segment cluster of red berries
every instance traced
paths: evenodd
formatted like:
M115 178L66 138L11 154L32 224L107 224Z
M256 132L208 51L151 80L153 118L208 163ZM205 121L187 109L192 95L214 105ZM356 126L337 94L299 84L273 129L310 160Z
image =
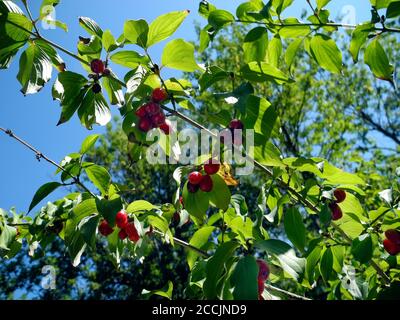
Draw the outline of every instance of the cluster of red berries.
M269 276L270 272L269 268L267 264L264 260L258 259L257 262L258 268L259 266L258 281L258 292L259 300L263 300L262 294L264 291L265 283Z
M133 222L129 222L128 214L124 211L119 211L116 216L116 225L120 230L118 235L121 240L125 240L127 238L134 242L139 242L140 237L136 228ZM114 232L114 230L109 224L106 220L102 220L99 226L99 232L104 236L108 236Z
M91 69L94 74L95 75L91 75L94 80L94 83L92 87L92 91L96 94L101 92L101 86L98 82L99 79L103 76L108 76L112 73L111 72L107 67L106 69L106 65L102 60L98 59L93 59L95 60L92 60L90 65Z
M233 143L236 145L240 145L241 143L240 138L239 140L235 139L234 131L237 130L242 130L244 129L244 125L242 121L238 119L233 119L230 123L228 129L230 131L232 138ZM221 142L224 143L224 136L221 136Z
M336 189L334 192L335 201L331 202L329 205L332 215L332 220L335 221L336 221L342 218L343 217L343 213L341 209L338 204L338 203L342 203L346 198L346 193L344 190L340 189Z
M213 188L213 181L211 176L217 173L220 169L220 164L213 164L211 159L203 166L205 175L198 171L191 172L188 177L189 181L187 185L188 191L191 193L196 193L199 189L204 192L211 192Z
M156 88L152 94L151 101L145 104L139 108L136 112L136 114L139 118L139 129L144 132L147 132L155 128L159 128L167 135L169 135L171 131L171 125L167 119L163 111L160 106L160 103L167 99L167 93L162 88Z
M383 242L383 245L385 249L389 254L394 256L400 253L400 232L396 230L392 229L385 231L385 234L386 238Z

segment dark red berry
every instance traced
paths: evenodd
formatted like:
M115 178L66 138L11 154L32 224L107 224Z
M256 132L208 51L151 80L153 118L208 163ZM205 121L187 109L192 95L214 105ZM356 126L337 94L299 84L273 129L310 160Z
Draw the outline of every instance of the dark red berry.
M167 94L164 89L160 88L158 88L154 90L152 94L152 99L153 101L158 103L163 101L167 99Z
M158 127L165 123L166 118L163 112L162 111L152 116L151 119L155 127Z
M168 120L165 120L167 121L162 124L161 124L159 128L163 131L165 135L169 135L171 133L172 129L172 127Z
M94 83L92 87L92 91L96 94L100 93L102 89L100 84L98 83Z
M200 184L201 180L202 182L203 175L199 172L195 171L195 172L190 173L188 179L191 184L196 185Z
M334 196L335 196L337 204L338 203L342 203L346 198L346 192L344 190L340 189L336 189L334 192Z
M115 219L116 223L116 224L120 229L124 229L128 223L128 216L126 212L125 211L121 211L119 212L118 212Z
M398 255L396 254L400 253L400 246L393 242L388 239L385 239L383 242L384 249L391 255Z
M182 195L179 199L180 204L183 206L184 206L184 203Z
M180 217L179 213L177 212L175 212L173 218L174 221L176 221L174 222L178 224L179 223L181 218Z
M109 76L111 74L111 70L107 68L103 71L103 75L105 76Z
M102 60L98 59L93 59L91 63L91 68L92 72L96 73L97 74L102 74L104 72L105 68L104 62Z
M210 176L208 175L205 176L204 175L199 185L201 190L204 192L211 192L213 188L213 182Z
M191 182L188 182L187 187L188 191L191 193L196 193L199 189L199 185L195 185L190 183Z
M151 116L160 112L161 110L159 105L155 103L152 102L145 105L145 109L148 115Z
M121 240L125 240L128 236L125 230L123 229L121 229L118 234L118 236Z
M141 118L145 117L147 113L146 110L145 106L142 106L136 110L135 114L140 118Z
M231 121L229 127L232 130L242 130L244 129L244 125L242 121L238 119L235 119Z
M132 242L138 242L140 238L140 237L136 228L134 224L135 223L130 223L126 226L125 230L129 238Z
M263 281L259 279L258 282L258 289L259 299L262 300L262 296L261 296L264 291L265 285L264 281Z
M267 264L264 260L258 259L257 262L258 267L259 267L258 279L260 282L260 280L264 282L268 279L270 272L269 268Z
M106 220L102 220L98 228L100 234L104 236L108 236L113 233L114 230L111 227Z
M147 132L151 130L152 128L152 124L151 120L146 117L144 117L139 120L139 129L144 132Z
M211 160L206 164L204 165L204 169L207 174L210 175L216 174L219 170L220 168L220 164L215 164L211 162Z
M386 238L392 242L400 246L400 232L396 230L392 229L390 229L385 232L385 234Z
M343 213L341 209L337 203L335 201L333 204L332 202L329 206L331 210L332 216L332 220L335 221L336 221L342 218L343 217Z

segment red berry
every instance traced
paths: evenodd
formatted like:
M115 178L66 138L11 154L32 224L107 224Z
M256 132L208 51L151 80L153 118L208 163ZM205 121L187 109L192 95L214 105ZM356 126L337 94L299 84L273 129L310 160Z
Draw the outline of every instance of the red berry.
M260 280L264 282L268 279L270 272L269 268L267 264L264 260L258 259L257 262L258 267L259 267L258 279L260 282Z
M229 127L232 130L242 130L244 129L244 125L242 121L238 119L235 119L231 121Z
M204 169L207 174L210 175L216 174L219 170L220 168L220 164L213 164L210 159L210 161L206 164L204 165Z
M400 246L388 239L385 239L383 242L384 249L391 255L398 255L396 254L400 253Z
M184 206L184 203L182 195L179 199L180 204L183 206Z
M160 88L158 88L154 90L152 94L152 100L155 102L161 102L167 99L167 94L164 89Z
M102 89L100 84L98 83L94 83L92 87L92 91L96 94L100 93Z
M180 221L180 214L177 212L175 212L173 218L175 222L175 223L179 223Z
M139 129L144 132L147 132L151 130L152 128L152 124L151 120L146 117L144 117L139 120Z
M162 111L152 116L151 119L155 127L158 127L165 123L166 118L163 112Z
M332 203L329 206L331 210L332 216L332 220L335 221L336 221L342 218L343 214L342 210L336 202Z
M97 74L102 74L104 72L105 68L105 66L102 60L98 59L93 59L91 63L91 68L92 72L96 73Z
M188 178L190 183L194 185L198 185L202 181L203 175L199 172L195 171L195 172L190 173Z
M190 183L191 182L188 182L187 187L188 191L191 193L196 193L199 189L199 185L195 185Z
M260 296L261 296L264 291L265 285L264 281L263 281L259 279L258 282L258 292Z
M125 230L123 229L121 229L118 234L118 236L121 240L125 240L128 236Z
M145 109L147 113L150 116L159 113L161 110L159 105L155 103L152 102L145 105Z
M163 131L165 135L169 135L171 133L172 129L172 127L168 120L165 120L167 121L162 124L161 124L159 128Z
M134 224L135 223L130 223L126 226L125 230L130 240L134 242L138 242L140 238L140 237L136 228Z
M396 230L392 229L388 230L385 233L386 238L397 245L400 246L400 232Z
M106 236L108 236L113 233L114 230L113 230L106 220L102 220L102 221L99 226L98 229L101 235Z
M111 74L111 70L107 68L103 71L103 75L105 76L109 76Z
M213 182L210 176L208 175L205 176L204 175L199 185L201 190L204 192L211 192L213 188Z
M147 113L146 114L146 110L145 106L142 106L136 110L135 114L140 118L141 118L145 117Z
M124 229L128 223L128 216L126 212L125 211L121 211L117 213L116 218L116 224L120 229Z
M346 192L344 190L340 189L336 189L334 192L334 196L335 196L337 204L338 203L342 203L346 198Z

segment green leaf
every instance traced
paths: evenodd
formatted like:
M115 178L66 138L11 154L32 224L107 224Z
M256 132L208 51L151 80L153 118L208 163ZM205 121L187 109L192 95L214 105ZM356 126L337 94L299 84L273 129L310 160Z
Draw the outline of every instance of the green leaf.
M253 95L249 95L246 100L245 105L245 111L246 113L243 122L246 129L254 129L255 132L261 134L263 137L263 146L269 139L273 131L278 116L276 110L271 105L265 98L261 98Z
M96 236L100 218L98 215L92 215L94 216L89 216L81 220L81 221L78 226L78 228L86 244L90 246L91 248L95 249L96 245Z
M320 265L319 267L321 275L324 281L327 282L329 279L332 273L333 269L333 256L332 252L330 248L326 248L321 258Z
M306 274L310 284L314 282L314 280L315 268L319 260L321 255L322 249L321 247L317 245L311 252L307 257L306 264Z
M241 258L236 265L231 278L231 284L233 288L233 295L235 300L258 300L258 281L257 281L259 269L256 260L253 256L246 256Z
M209 239L211 235L216 228L215 227L205 226L196 231L193 235L189 243L191 245L202 250L205 245L209 243ZM192 250L188 250L187 257L187 259L190 270L192 270L199 256L199 254Z
M208 19L209 13L217 9L216 8L216 7L207 1L201 1L199 4L199 6L198 13L205 18Z
M51 79L52 71L52 64L51 60L47 54L38 46L31 44L25 51L21 56L19 66L19 71L17 77L22 86L21 92L26 95L27 94L33 94L39 92L47 82Z
M142 200L137 200L139 201L135 201L128 205L127 209L125 210L129 213L136 213L141 212L150 211L156 208L154 205L146 201Z
M97 212L113 227L115 226L115 218L117 213L122 210L123 206L121 198L119 196L109 200L105 199L96 199L95 206L97 208Z
M45 198L55 190L62 185L63 184L61 184L57 182L51 182L43 185L37 190L33 198L29 207L28 212L29 212L38 204Z
M4 33L0 37L0 39L7 37L11 39L16 42L20 41L24 41L28 40L31 34L29 33L33 30L33 25L31 21L25 16L21 14L11 12L6 15L5 25L0 29ZM2 29L3 29L4 27L4 31Z
M334 73L340 74L342 69L342 54L336 44L334 40L327 36L322 34L318 34L311 38L310 47L313 57L322 68L331 72Z
M231 193L228 186L227 185L222 177L217 174L211 176L213 183L213 188L212 190L209 194L209 199L211 204L220 209L224 211L228 209L231 199Z
M7 46L2 46L4 45L0 44L0 69L8 69L13 59L18 52L19 49L25 45L25 42L18 42Z
M358 60L360 50L367 40L369 35L371 31L373 31L374 26L370 23L365 23L367 24L362 24L357 26L352 33L352 38L350 44L350 49L349 49L355 63L359 61Z
M288 68L291 69L295 57L299 49L303 42L303 39L299 38L300 39L296 39L289 44L286 50L285 55L285 61Z
M177 11L169 13L162 15L157 18L150 24L149 29L148 35L147 48L157 43L166 39L172 35L179 27L190 12L188 9L183 11Z
M81 154L86 154L95 144L96 143L100 136L99 134L92 134L94 135L90 135L87 137L85 139L82 143L80 151Z
M187 188L187 182L183 188L183 192L182 194L185 205L185 209L187 210L190 215L196 218L202 222L204 219L207 211L209 207L209 194L204 192L200 190L198 192L194 193L189 192Z
M92 35L99 37L99 39L102 39L103 33L102 29L100 27L93 19L86 17L79 17L79 23L86 31Z
M380 9L387 8L390 3L394 1L395 0L370 0L371 5L376 7L376 9Z
M280 28L278 33L281 37L286 38L294 38L303 37L307 36L310 32L311 30L309 26L303 25L302 24L298 19L294 18L283 19L282 24L287 25L285 26Z
M225 80L229 78L229 73L217 66L212 66L208 68L207 68L206 72L204 72L201 76L199 80L200 89L201 93L210 87L217 82Z
M300 276L304 274L305 266L305 259L297 257L293 248L283 241L271 239L272 240L266 240L255 243L255 247L259 248L261 250L265 251L278 259L282 268L286 272L296 280L300 279Z
M124 37L128 40L133 44L136 44L143 48L146 48L148 39L149 26L145 20L130 20L125 22L124 27Z
M265 62L251 62L243 67L241 70L241 75L247 80L257 82L264 82L268 81L277 83L278 84L282 84L288 82L293 82L285 73L273 66Z
M107 93L110 101L111 105L117 105L118 107L122 107L125 105L125 101L124 94L122 88L123 88L120 82L116 80L116 76L112 73L111 74L112 76L107 77L103 77L102 82L103 86Z
M280 59L282 52L282 42L279 36L280 35L275 35L271 40L268 45L268 62L273 66L278 68Z
M231 13L225 10L214 10L209 14L208 19L208 23L216 29L219 29L224 26L233 22L234 22L235 18Z
M305 251L304 250L306 243L306 229L301 215L297 208L293 207L287 210L284 216L284 225L286 234L295 247L301 251Z
M147 299L153 295L156 295L172 300L173 289L173 285L172 281L168 281L168 284L161 289L157 290L149 291L145 289L143 289L141 294L143 295L145 299Z
M118 46L115 39L110 30L105 30L107 31L103 32L102 38L102 42L103 46L107 52L110 52L116 49Z
M281 13L281 12L293 3L294 0L272 0L272 5L276 10L276 12L279 16Z
M353 240L352 245L351 251L354 256L355 259L361 263L366 263L370 260L371 260L373 253L373 245L371 236L368 234L364 234Z
M316 0L317 4L317 8L320 9L326 6L331 0Z
M261 19L261 14L258 13L264 8L264 3L260 0L251 0L253 1L243 3L239 5L236 11L236 16L237 16L239 20L246 21L250 21L248 22L255 21Z
M249 31L249 32L245 37L243 45L244 55L244 59L246 63L249 63L255 61L259 62L266 61L268 45L268 36L267 29L263 27L257 27Z
M203 290L204 294L207 299L216 299L219 294L217 290L217 284L222 275L224 271L224 267L227 261L232 258L233 254L239 245L238 243L231 241L222 244L218 247L214 255L207 261L206 270L206 278L203 285Z
M111 182L111 177L107 170L105 168L98 165L93 164L84 168L85 171L90 181L100 190L102 194L107 194L109 186Z
M385 17L390 19L398 17L400 14L400 1L392 1L389 5L387 9L386 15L387 16Z
M107 103L107 102L102 94L95 94L90 88L84 97L78 110L78 115L82 123L87 129L91 130L94 123L99 125L104 126L111 121L111 112Z
M200 69L195 60L194 53L194 46L190 43L187 42L182 39L175 39L167 44L164 49L162 56L162 62L163 66L170 68L188 72L192 72Z
M381 45L377 37L372 40L365 50L364 56L365 62L370 68L375 77L383 80L392 81L393 77L393 67L390 63L385 51Z
M120 51L110 56L110 60L117 64L121 65L128 68L135 69L140 64L146 64L150 61L147 57L140 54L134 51Z
M0 236L0 249L6 250L10 250L10 247L14 241L16 237L17 231L15 227L7 226L9 225L4 225L2 229L0 231L1 231Z

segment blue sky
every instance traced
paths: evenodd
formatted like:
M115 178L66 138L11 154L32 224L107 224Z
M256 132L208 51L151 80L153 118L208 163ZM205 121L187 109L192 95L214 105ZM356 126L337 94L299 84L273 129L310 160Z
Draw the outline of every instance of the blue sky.
M0 126L11 129L18 135L24 138L54 160L59 161L67 154L79 150L81 141L89 134L103 132L102 127L95 127L92 133L81 126L77 117L73 117L71 121L59 127L55 127L61 113L57 102L52 101L51 94L51 86L56 76L54 72L52 81L38 94L25 97L19 92L20 86L16 78L18 70L18 59L16 59L9 70L0 71ZM79 27L78 16L88 16L97 21L103 29L110 29L115 36L120 36L125 20L143 18L149 21L164 13L177 10L191 9L191 14L173 37L189 40L195 40L194 21L205 22L197 15L198 0L133 0L129 1L123 0L103 1L95 0L67 1L63 0L57 9L57 19L67 23L69 28L69 33L58 30L49 30L42 32L46 37L74 51L79 35L86 36L85 31ZM21 145L4 135L0 133L0 207L6 209L16 206L17 211L26 211L35 191L44 183L55 180L54 167L44 162L38 163L33 154ZM351 1L333 0L328 7L336 17L347 4L355 7L356 21L361 22L369 19L369 10L370 6L368 0L355 0ZM234 11L243 0L215 0L211 2L219 8ZM299 16L301 9L306 7L306 0L295 0L293 6L285 12L285 17L294 16ZM79 64L62 54L69 69L84 74L84 71ZM157 60L165 43L154 47L150 53ZM65 195L65 190L61 190L51 195L48 200L54 200ZM32 9L33 15L37 16L40 1L27 1L33 3ZM16 1L20 6L22 1Z

